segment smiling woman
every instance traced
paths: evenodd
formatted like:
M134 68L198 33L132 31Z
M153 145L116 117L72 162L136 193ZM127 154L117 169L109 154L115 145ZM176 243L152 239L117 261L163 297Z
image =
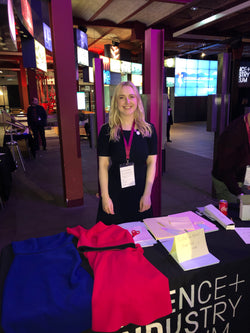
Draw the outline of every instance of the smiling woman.
M137 89L131 82L122 82L116 87L111 104L109 119L109 123L103 125L99 135L97 148L99 159L99 179L101 192L101 196L97 218L97 222L101 221L107 224L118 224L124 222L135 221L139 221L144 218L152 216L151 199L151 191L155 176L155 172L157 155L157 139L155 129L153 125L146 122L144 111L141 99Z

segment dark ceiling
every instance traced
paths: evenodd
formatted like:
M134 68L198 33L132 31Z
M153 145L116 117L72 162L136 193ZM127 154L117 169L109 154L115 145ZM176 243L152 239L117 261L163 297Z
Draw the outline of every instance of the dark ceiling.
M164 47L164 57L182 56L187 57L199 57L203 51L207 58L216 58L219 53L229 52L233 49L237 49L241 57L250 58L250 1L224 0L102 0L95 1L90 0L72 0L73 23L75 27L87 29L89 50L103 54L105 45L117 41L121 47L130 51L134 60L140 61L143 57L144 32L147 28L164 29L165 42ZM18 70L17 61L21 56L21 51L6 50L6 45L2 45L3 40L2 23L0 23L0 85L5 84L2 80L5 75L11 81L11 75L16 77L16 71Z
M243 46L243 51L242 56L246 57L250 57L250 1L222 0L174 0L170 1L164 0L102 0L97 2L90 0L72 0L74 23L79 26L86 27L89 41L89 48L93 50L101 52L105 44L111 44L113 40L120 42L120 47L130 49L133 54L138 54L142 52L142 47L144 40L144 31L149 28L164 29L165 33L165 39L164 54L166 57L186 55L198 55L204 51L208 57L222 52L226 52L231 48Z

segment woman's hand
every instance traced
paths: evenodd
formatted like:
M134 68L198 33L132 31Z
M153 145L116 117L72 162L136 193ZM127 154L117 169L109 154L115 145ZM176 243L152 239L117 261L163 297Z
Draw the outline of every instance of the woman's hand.
M104 196L106 197L102 197L102 206L103 210L105 213L114 215L114 210L113 203L110 197L108 196Z
M151 200L150 195L143 195L140 200L140 207L139 212L143 212L147 210L151 207Z

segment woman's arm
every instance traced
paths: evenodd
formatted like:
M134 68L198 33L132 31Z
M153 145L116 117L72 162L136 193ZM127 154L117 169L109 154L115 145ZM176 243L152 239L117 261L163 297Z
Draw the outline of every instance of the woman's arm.
M145 185L144 192L140 200L140 207L139 211L142 212L146 211L147 210L151 207L151 195L152 187L154 182L156 170L156 167L157 155L149 155L146 162L147 164L146 182Z
M107 156L99 156L99 180L101 193L102 203L103 210L108 214L114 214L114 210L113 203L109 195L108 188L108 172L110 161L109 157Z

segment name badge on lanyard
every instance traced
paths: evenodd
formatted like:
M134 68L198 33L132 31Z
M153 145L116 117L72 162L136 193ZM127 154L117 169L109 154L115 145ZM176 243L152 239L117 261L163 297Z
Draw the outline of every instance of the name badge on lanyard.
M120 165L120 171L121 187L123 188L132 187L130 186L135 186L135 179L134 164L132 163L126 163L128 164Z
M135 176L134 163L130 163L129 160L130 156L130 152L133 138L135 123L134 121L133 123L129 139L129 143L127 143L126 139L123 132L122 128L121 127L121 132L123 137L125 148L126 153L126 157L127 163L123 164L120 165L120 174L121 184L121 188L125 188L133 186L135 186Z

